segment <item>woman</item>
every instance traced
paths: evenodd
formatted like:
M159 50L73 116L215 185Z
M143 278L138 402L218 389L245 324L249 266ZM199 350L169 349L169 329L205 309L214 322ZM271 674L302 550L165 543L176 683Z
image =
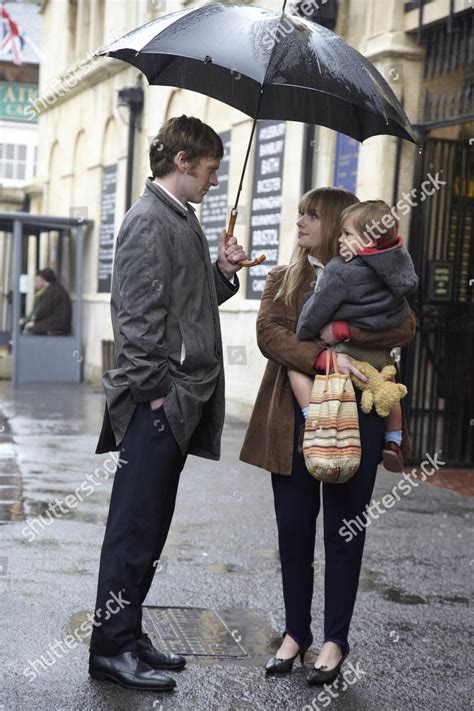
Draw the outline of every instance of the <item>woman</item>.
M289 368L313 376L317 373L326 344L322 341L302 342L295 335L297 320L307 292L311 293L318 275L331 258L337 255L339 217L344 209L359 200L351 192L333 188L311 190L300 200L297 243L289 265L276 267L269 272L257 320L257 339L260 350L268 360L240 455L241 460L271 471L282 573L286 620L285 635L276 655L266 665L267 674L289 672L297 655L303 663L305 653L312 642L310 626L314 571L313 566L316 520L320 507L320 490L322 485L324 505L325 589L324 643L308 678L310 684L333 683L349 650L348 633L357 590L366 531L354 536L349 543L339 534L344 518L348 520L361 514L370 502L384 439L384 422L375 412L365 415L360 409L360 392L356 390L362 448L360 469L346 484L321 484L308 474L301 449L304 421L303 414L291 390L287 372ZM382 333L368 332L342 323L342 331L349 329L351 341L376 350L407 345L415 334L415 316L412 315L396 329ZM337 353L338 369L344 373L356 372L348 355ZM403 453L410 454L409 441L404 423ZM327 328L321 334L328 339L335 329Z

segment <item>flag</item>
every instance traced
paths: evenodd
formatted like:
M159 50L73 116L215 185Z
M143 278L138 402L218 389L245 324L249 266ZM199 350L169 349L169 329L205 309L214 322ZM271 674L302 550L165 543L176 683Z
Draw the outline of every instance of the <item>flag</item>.
M17 24L12 19L10 15L4 7L0 5L1 38L0 41L0 57L7 56L11 53L14 64L19 65L22 63L22 51L24 44L24 39Z

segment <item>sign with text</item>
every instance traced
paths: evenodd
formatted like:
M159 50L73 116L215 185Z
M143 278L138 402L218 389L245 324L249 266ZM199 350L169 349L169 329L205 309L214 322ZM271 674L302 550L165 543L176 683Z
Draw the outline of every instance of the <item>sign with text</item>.
M251 299L260 299L265 285L267 273L278 263L278 255L281 217L283 163L286 128L286 123L282 121L260 121L257 125L257 134L252 196L250 232L248 254L248 259L253 259L261 254L265 254L267 258L265 262L259 265L249 268L247 283L247 291L246 298Z
M429 262L429 292L428 297L429 301L434 301L451 302L453 299L453 263L445 260L433 260Z
M111 291L111 286L113 266L114 235L115 223L116 188L117 178L117 164L103 167L102 180L101 205L101 215L99 237L98 280L98 293L106 293Z
M7 82L0 82L0 119L4 120L23 121L33 121L34 123L38 121L38 116L31 108L30 104L36 100L38 96L38 85L31 83ZM28 106L29 110L25 113Z
M355 194L356 191L359 149L360 144L357 140L338 132L336 142L336 151L334 177L333 183L334 187L345 189Z
M228 191L229 165L231 138L231 131L226 131L219 134L222 140L224 147L224 155L221 160L219 170L217 174L218 178L218 186L210 188L202 203L201 216L201 226L208 241L211 260L213 262L217 261L218 251L218 239L220 234L227 226L228 212Z

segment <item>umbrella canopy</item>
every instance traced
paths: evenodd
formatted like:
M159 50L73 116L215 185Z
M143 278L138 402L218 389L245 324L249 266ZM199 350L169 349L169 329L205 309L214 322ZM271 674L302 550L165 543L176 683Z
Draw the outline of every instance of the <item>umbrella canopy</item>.
M253 118L298 121L325 126L362 141L371 136L381 134L393 135L416 142L416 137L408 119L391 88L372 64L333 32L304 18L242 4L209 4L204 6L173 13L157 19L127 34L98 53L123 60L135 66L144 73L150 84L168 85L193 90L227 103Z
M249 5L211 3L204 6L176 12L150 22L120 38L98 53L123 60L135 66L144 73L150 84L167 85L193 90L231 105L254 119L236 199L227 230L227 240L233 235L238 204L257 120L264 119L297 121L325 126L362 141L371 136L381 134L394 135L417 143L409 121L393 91L371 63L334 33L308 20L285 13L286 0L281 11L276 12ZM252 266L265 260L265 254L251 261L241 260L241 266Z

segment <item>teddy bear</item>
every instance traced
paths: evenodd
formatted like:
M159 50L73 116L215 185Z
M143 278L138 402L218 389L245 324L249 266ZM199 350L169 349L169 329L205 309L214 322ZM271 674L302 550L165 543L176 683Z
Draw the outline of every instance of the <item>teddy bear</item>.
M371 411L373 406L379 416L384 417L388 416L392 407L398 403L407 393L407 388L402 384L393 382L393 378L396 373L396 368L392 365L385 366L380 372L367 362L352 359L352 363L360 372L368 378L368 382L365 383L351 373L351 378L354 384L362 391L361 406L363 412L367 414Z

